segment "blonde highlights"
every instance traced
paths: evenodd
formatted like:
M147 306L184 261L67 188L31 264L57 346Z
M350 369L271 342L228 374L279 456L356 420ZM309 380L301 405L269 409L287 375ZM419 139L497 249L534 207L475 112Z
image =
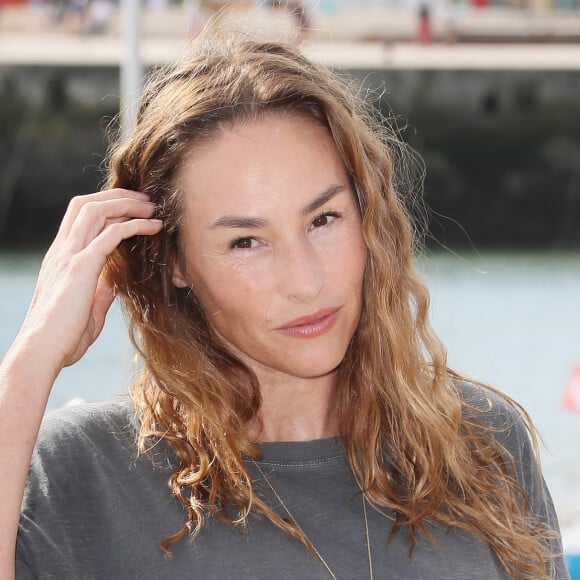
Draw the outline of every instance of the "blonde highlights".
M307 60L296 49L280 44L240 39L225 41L208 33L196 42L188 60L152 76L145 90L134 135L111 150L108 186L144 191L151 196L166 227L156 236L128 239L109 260L108 272L124 302L133 341L142 359L142 369L131 391L141 422L138 446L142 452L159 437L169 443L179 462L168 482L170 490L185 508L185 525L161 543L166 552L175 541L190 533L194 537L202 528L205 514L242 528L252 510L262 513L283 530L312 548L299 530L279 517L253 491L252 482L242 457L259 458L259 451L247 437L248 426L257 417L261 400L257 378L217 340L192 290L173 285L173 274L180 263L180 194L176 179L185 155L198 144L205 144L236 123L250 122L266 114L301 115L328 128L350 176L360 206L367 252L362 317L337 374L336 409L351 468L376 509L392 509L397 514L392 533L402 526L409 530L412 550L418 531L428 534L427 522L459 527L488 542L509 573L521 579L546 577L545 529L529 520L527 507L506 453L477 418L481 412L464 404L453 372L448 369L445 350L428 323L429 296L413 265L414 229L395 179L393 158L401 144L333 74Z

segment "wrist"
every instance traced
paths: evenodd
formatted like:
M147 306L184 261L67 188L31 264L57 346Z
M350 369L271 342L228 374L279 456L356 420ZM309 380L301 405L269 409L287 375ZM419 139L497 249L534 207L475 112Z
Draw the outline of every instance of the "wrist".
M28 331L22 329L8 350L2 363L2 380L7 376L17 377L21 380L26 379L26 383L37 392L45 387L48 393L64 365L60 356L51 348L47 347L47 342L40 337L38 333Z

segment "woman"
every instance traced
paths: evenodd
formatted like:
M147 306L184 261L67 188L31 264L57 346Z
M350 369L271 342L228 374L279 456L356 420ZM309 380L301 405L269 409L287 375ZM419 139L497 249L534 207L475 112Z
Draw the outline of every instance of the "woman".
M554 509L537 466L527 415L509 399L488 388L463 381L446 366L445 351L427 323L428 293L414 270L412 228L394 184L393 159L397 145L332 75L287 46L249 41L218 42L206 34L190 60L152 79L144 92L136 132L111 152L108 190L72 200L58 234L43 263L37 289L24 324L3 364L1 409L2 451L2 577L35 578L566 578ZM121 296L142 364L128 403L107 403L64 410L48 417L37 436L50 387L61 368L78 360L98 335L114 295Z

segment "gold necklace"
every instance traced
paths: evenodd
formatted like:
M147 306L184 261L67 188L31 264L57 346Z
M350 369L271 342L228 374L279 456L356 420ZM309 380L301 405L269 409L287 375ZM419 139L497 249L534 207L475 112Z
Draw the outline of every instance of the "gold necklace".
M260 474L261 477L273 493L277 500L283 508L290 519L308 543L333 580L338 580L336 576L326 561L305 533L285 503L279 495L276 490L259 465L254 459L250 459ZM374 580L372 558L369 534L366 501L365 495L357 481L361 492L365 529L365 535L367 546L369 569L369 576L370 580Z

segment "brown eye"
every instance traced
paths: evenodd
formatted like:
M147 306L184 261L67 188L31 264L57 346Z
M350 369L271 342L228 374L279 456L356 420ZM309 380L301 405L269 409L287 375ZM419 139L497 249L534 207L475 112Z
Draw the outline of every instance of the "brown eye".
M321 214L315 218L312 222L312 227L316 228L323 227L327 225L340 215L335 212L326 212Z
M230 244L230 248L235 249L251 249L254 245L255 239L250 237L245 237L247 238L242 238L235 240Z
M326 225L328 222L328 215L326 214L322 214L324 215L319 216L313 220L312 225L315 227L320 227Z

